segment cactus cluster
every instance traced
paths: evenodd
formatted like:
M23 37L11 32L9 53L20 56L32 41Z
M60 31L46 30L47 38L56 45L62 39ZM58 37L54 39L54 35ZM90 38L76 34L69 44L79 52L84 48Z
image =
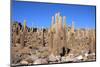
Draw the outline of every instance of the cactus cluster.
M54 16L52 16L52 23L51 30L49 31L52 31L48 33L50 34L49 41L50 39L49 45L53 46L48 48L51 49L52 53L57 53L53 55L59 54L58 55L61 53L59 52L63 50L63 48L66 48L67 42L66 43L67 39L66 41L67 36L66 38L67 29L66 20L66 16L63 16L63 18L60 14L60 12L59 12L55 14L55 19ZM74 30L74 28L72 27L73 32ZM55 20L55 23L54 21ZM63 25L63 23L64 23L64 24ZM52 50L53 50L53 51L52 52Z
M22 63L23 60L28 61L30 61L27 63L35 63L36 58L38 57L39 59L43 58L42 59L46 58L46 59L50 57L48 56L51 56L49 60L45 63L52 63L57 62L58 64L58 59L60 63L61 61L62 63L62 59L64 60L66 60L67 59L63 59L65 57L70 57L68 56L73 55L73 57L75 57L79 55L84 55L86 53L90 54L95 53L96 49L96 44L95 29L75 29L74 25L74 21L72 21L72 26L69 26L66 21L66 16L63 16L59 13L61 12L59 12L54 15L56 16L52 16L51 24L50 28L46 28L48 29L42 27L41 29L37 28L29 27L27 25L26 20L24 20L23 24L22 24L18 22L14 22L12 26L12 47L11 45L12 52L11 50L12 56L12 62L13 64ZM92 60L94 59L92 56ZM60 61L59 59L59 56L60 57ZM90 59L85 59L88 60ZM82 59L81 61L83 61Z

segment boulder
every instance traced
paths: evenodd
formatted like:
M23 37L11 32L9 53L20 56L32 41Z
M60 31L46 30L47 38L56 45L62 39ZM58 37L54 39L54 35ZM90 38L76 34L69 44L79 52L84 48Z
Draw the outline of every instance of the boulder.
M27 64L29 63L25 60L23 60L19 63L22 64Z
M57 61L56 55L55 57L52 53L48 58L49 61L53 62Z
M41 59L37 59L32 63L35 64L42 64L42 60Z

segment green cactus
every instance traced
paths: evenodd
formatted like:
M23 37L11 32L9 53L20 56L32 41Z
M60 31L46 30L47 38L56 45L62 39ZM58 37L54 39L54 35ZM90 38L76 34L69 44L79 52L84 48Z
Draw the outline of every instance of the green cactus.
M33 28L31 26L30 31L31 32L33 32Z
M18 27L18 23L15 23L16 27L17 29Z
M54 26L52 26L51 31L53 33L57 32L56 31Z

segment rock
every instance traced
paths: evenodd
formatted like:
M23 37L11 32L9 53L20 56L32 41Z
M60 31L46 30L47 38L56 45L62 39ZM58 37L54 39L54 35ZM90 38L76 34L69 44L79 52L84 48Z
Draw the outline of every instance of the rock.
M13 59L10 61L14 64L20 63L18 62L23 58L19 57L22 55L17 52L13 52L10 54L12 54L11 58Z
M88 53L85 53L86 58L88 55Z
M41 52L46 51L48 49L45 47L40 47L39 50Z
M74 59L74 55L72 54L67 55L69 56L63 57L61 58L61 62L72 62Z
M83 56L81 55L78 56L73 59L73 62L79 62L83 60Z
M33 64L47 64L48 62L47 58L43 58L43 60L41 57L40 59L36 59Z
M56 60L59 61L61 61L61 56L56 56Z
M33 63L37 58L38 60L38 57L33 55L32 55L28 57L26 57L25 61L26 59L29 63Z
M94 53L94 52L90 54L92 55L97 55Z
M42 64L42 60L41 59L37 59L32 63L35 64Z
M49 62L50 61L55 62L57 60L55 56L52 54L48 57Z
M66 57L62 57L61 60L61 62L66 62Z
M84 58L82 57L84 56L80 55L76 57L76 59L81 60Z
M95 61L96 60L96 56L95 53L90 53L92 54L89 54L87 58L89 62L90 61Z
M38 59L38 56L37 55L33 55L30 57L33 61L34 60Z
M42 64L47 64L48 62L47 58L45 58L41 60Z
M23 60L19 63L22 64L28 64L28 62L24 60Z
M62 61L67 62L73 61L74 58L72 58L68 56L69 57L64 58L66 59Z

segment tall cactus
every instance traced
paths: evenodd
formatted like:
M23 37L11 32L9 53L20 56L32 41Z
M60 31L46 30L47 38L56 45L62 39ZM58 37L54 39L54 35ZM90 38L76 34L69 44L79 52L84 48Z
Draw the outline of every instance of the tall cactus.
M24 30L26 30L26 20L24 20Z
M44 43L44 28L42 26L42 32L41 30L42 38L42 45L45 46Z
M20 41L23 48L25 45L25 41L24 43L25 39L26 29L26 20L24 20L24 25L23 23L24 28L22 33L21 31Z
M74 21L72 21L72 25L71 32L74 33Z
M16 33L18 36L18 23L16 21L15 25L16 29Z
M66 16L63 16L63 20L64 24L63 28L64 30L64 45L67 49L67 42L66 37L67 39L66 34L68 32L67 29L66 20Z
M57 34L58 32L58 23L60 13L59 16L57 12L55 15L55 30Z
M18 23L15 23L16 27L17 29L18 27Z
M54 25L54 16L52 16L52 20L51 24L52 22L51 27Z
M52 53L53 45L53 34L50 28L50 32L49 30L48 35L49 33L48 38L49 44L48 42L49 47L48 45L49 49L48 48L50 55Z
M31 32L33 32L33 28L31 26L30 31Z
M51 28L51 32L53 33L57 32L55 30L54 18L54 16L52 16L52 23Z
M59 23L58 28L59 32L63 31L62 30L62 16L60 16L59 18L59 22L58 25Z
M63 26L65 30L66 31L67 31L66 28L67 30L66 20L66 16L63 16L63 18L64 26Z
M52 22L51 27L48 33L49 35L48 37L49 43L48 42L49 47L48 45L49 49L48 49L51 55L53 48L53 39L54 27L54 16L52 16L52 19L51 24Z
M16 46L16 26L17 25L13 24L13 27L12 32L13 32L12 36L13 34L12 38L13 42L13 46Z

